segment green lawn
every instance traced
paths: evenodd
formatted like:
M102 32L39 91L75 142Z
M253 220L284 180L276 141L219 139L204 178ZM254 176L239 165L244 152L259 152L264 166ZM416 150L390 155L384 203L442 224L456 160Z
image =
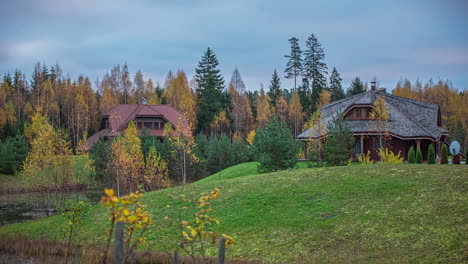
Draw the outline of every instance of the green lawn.
M262 260L267 262L312 263L466 263L468 243L468 167L461 165L371 165L290 170L266 174L256 174L255 163L246 163L229 168L200 182L146 194L143 201L153 216L154 225L149 234L152 250L171 250L178 232L172 223L183 210L168 195L198 193L218 187L222 193L219 199L212 204L216 210L212 215L218 218L222 224L215 227L215 231L232 235L236 244L228 249L228 258L236 258ZM66 223L59 215L27 223L17 224L0 228L0 236L8 237L22 235L32 238L60 239L60 227ZM104 208L96 205L91 212L78 241L89 243L103 243L106 231L107 216ZM182 218L186 219L190 216L182 214ZM170 220L164 220L164 216L169 216Z
M214 182L229 179L246 176L260 174L257 170L257 162L247 162L249 163L244 163L232 166L210 176L196 182L193 184L204 184L210 182ZM300 169L308 168L308 162L297 162L296 167Z

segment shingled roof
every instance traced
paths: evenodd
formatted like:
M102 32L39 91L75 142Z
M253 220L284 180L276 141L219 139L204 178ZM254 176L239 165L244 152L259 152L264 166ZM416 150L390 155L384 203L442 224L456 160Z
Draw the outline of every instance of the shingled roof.
M439 140L442 135L448 135L447 131L439 126L440 114L439 106L434 104L392 95L371 90L325 105L322 109L322 123L326 125L332 121L334 115L340 113L345 113L352 108L359 106L372 106L378 97L382 96L385 100L389 109L389 120L386 124L386 128L392 136L403 139L424 139ZM364 134L370 135L375 134L379 134L377 130L371 128L369 120L348 120L348 124L355 135ZM311 128L296 137L299 139L308 139L311 135ZM316 139L325 136L317 133L311 137Z

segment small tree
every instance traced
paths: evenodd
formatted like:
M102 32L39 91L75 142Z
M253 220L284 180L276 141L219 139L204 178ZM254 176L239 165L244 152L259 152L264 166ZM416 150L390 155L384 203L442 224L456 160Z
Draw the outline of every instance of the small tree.
M336 166L340 166L347 165L350 159L353 152L354 137L348 124L344 119L342 113L340 113L334 117L332 121L328 127L328 141L326 147L325 145L326 160L329 165Z
M152 146L150 149L146 159L144 176L142 181L144 184L145 190L148 191L165 188L170 185L169 177L169 173L167 163L162 159L160 154L156 152L156 147Z
M411 146L408 152L408 163L415 163L416 157L415 155L414 146Z
M434 149L432 144L431 144L428 149L428 162L426 163L431 164L435 164L435 154Z
M448 164L448 150L446 145L444 143L442 147L441 154L440 163L443 164Z
M422 153L421 149L417 149L416 156L416 163L421 164L423 163Z
M323 144L327 143L326 142L326 137L321 137L326 134L326 126L322 120L321 116L321 112L322 111L318 110L314 112L310 119L304 126L305 129L309 131L309 135L307 139L307 143L309 144L309 157L306 158L316 162L316 166L320 167L323 166L322 161Z
M259 172L268 172L281 170L294 167L297 161L298 146L291 134L289 129L277 120L277 118L273 118L266 126L265 128L260 128L255 136L253 145L256 156L259 163L258 168Z
M383 139L390 139L387 123L388 123L390 117L389 113L389 109L383 96L379 96L374 102L374 106L369 115L370 120L370 128L378 132L379 138L379 148L383 148Z

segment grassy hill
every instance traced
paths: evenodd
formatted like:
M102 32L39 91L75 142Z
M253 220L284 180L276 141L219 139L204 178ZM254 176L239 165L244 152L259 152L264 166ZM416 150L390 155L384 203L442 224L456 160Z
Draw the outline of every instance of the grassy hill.
M466 261L468 242L468 170L467 166L443 165L373 165L290 170L266 174L256 174L254 164L248 163L231 167L200 182L146 194L143 201L153 215L155 226L149 233L153 243L149 248L157 250L170 250L178 234L177 230L172 223L181 211L167 194L198 193L217 187L221 189L221 197L213 203L216 211L212 214L222 222L214 230L232 235L236 244L228 249L228 257L259 260L270 262L369 263L462 263ZM0 228L0 236L7 237L23 235L33 238L60 239L60 227L66 223L59 215L32 222L17 224ZM105 237L107 213L103 207L95 206L90 214L79 240L88 243L101 243ZM170 220L164 220L164 216L169 216ZM190 216L182 215L184 219Z

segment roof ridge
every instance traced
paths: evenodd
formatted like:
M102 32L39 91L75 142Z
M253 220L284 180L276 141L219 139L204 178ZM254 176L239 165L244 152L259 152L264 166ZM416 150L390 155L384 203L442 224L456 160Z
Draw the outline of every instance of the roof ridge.
M152 106L159 106L157 105L145 105L147 106L153 110L154 111L160 114L161 115L165 115L159 111Z
M432 103L423 101L410 98L399 96L394 95L390 94L386 94L386 96L392 97L396 99L402 100L415 104L428 108L432 108L431 107L427 105L430 105L435 108L436 107L440 107L436 104Z
M135 112L139 109L141 105L138 105L135 109L135 110L131 112L129 116L126 118L124 122L122 122L122 123L117 130L118 131L119 131L129 122L129 118L130 119L134 116ZM122 104L125 105L129 105L127 104Z
M323 108L327 107L340 103L344 101L349 100L356 97L360 96L368 92L369 92L371 91L366 91L361 93L360 93L350 96L351 97L346 97L342 99L335 101L332 102L323 106Z

